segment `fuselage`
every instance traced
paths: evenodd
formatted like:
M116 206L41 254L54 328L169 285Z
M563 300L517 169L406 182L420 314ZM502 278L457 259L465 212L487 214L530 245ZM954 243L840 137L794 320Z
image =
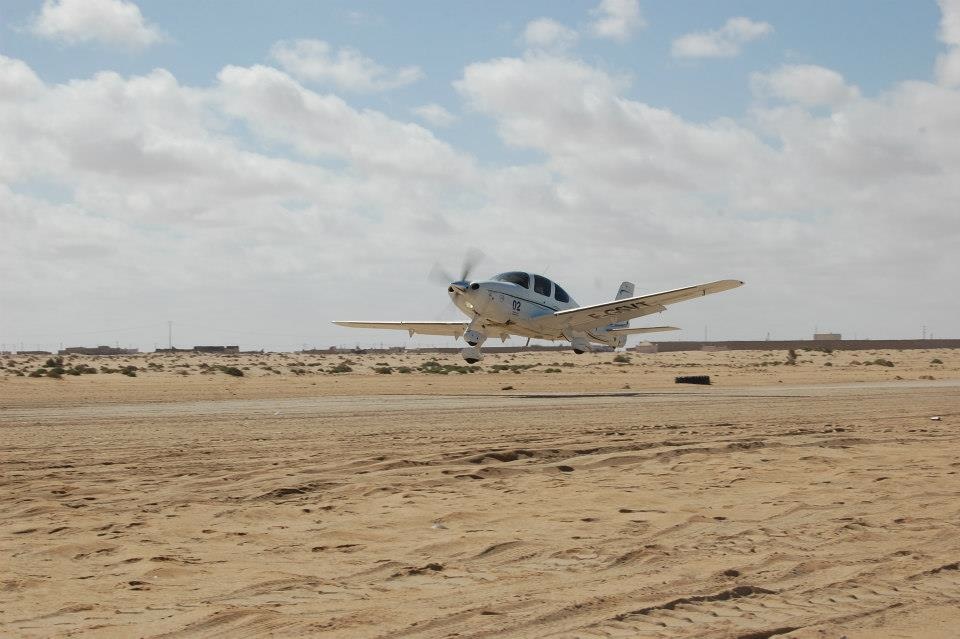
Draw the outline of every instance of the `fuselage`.
M510 334L543 339L571 339L579 337L598 342L607 343L602 330L591 331L575 336L566 334L553 323L540 322L538 318L548 318L558 311L577 308L578 304L562 287L545 276L522 272L506 272L487 280L453 282L447 290L455 305L470 318L474 327L490 337Z

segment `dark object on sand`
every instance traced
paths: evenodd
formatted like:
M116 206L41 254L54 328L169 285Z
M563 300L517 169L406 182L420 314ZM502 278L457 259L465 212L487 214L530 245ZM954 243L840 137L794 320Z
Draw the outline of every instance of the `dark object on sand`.
M709 375L697 375L695 376L679 376L675 377L675 383L680 384L693 384L710 385L711 383Z

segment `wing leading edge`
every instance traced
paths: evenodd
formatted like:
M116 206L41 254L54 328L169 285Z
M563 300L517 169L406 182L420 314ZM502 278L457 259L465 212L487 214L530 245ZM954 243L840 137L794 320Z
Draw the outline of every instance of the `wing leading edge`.
M726 291L744 285L740 280L721 280L713 282L657 293L623 299L610 302L555 312L552 317L563 325L576 330L586 330L663 311L668 305L701 297L710 294Z
M432 322L410 321L333 321L334 324L348 327L387 330L406 330L411 337L415 334L436 335L460 337L469 325L464 322Z

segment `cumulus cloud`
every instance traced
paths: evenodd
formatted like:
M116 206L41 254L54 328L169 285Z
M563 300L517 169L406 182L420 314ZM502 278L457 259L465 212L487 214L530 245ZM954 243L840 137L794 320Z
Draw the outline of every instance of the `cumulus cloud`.
M814 65L784 65L775 71L767 74L755 73L751 76L751 86L755 95L759 97L772 97L806 106L836 105L860 96L859 88L847 84L842 75L830 69Z
M936 63L936 75L940 84L952 87L960 86L960 0L937 0L941 10L941 18L939 39L948 46L947 52L938 56Z
M552 50L565 50L575 45L579 38L579 34L575 31L556 21L549 18L539 18L528 23L525 28L523 36L523 42L529 49Z
M646 22L642 15L638 0L602 0L600 4L590 12L595 18L590 27L593 34L598 37L611 39L620 42L625 42L632 36L634 32L645 27Z
M42 9L30 26L30 30L38 36L71 44L94 42L110 45L118 45L134 48L144 48L164 40L164 36L157 27L146 22L138 6L128 0L45 0Z
M413 113L427 123L437 127L446 127L451 125L459 119L442 106L435 103L429 103L412 109Z
M674 57L683 58L705 58L734 57L739 55L743 44L768 36L774 31L773 26L768 23L755 21L745 17L730 18L720 29L686 34L674 40L671 47L671 53Z
M876 100L852 99L855 90L824 72L775 75L769 85L797 104L753 109L751 122L691 122L667 110L626 98L623 81L581 61L545 56L493 60L468 66L457 87L471 106L494 119L504 143L543 153L546 176L527 172L523 187L507 180L497 206L527 210L526 220L537 227L548 222L558 233L580 238L576 250L602 264L631 259L624 244L609 244L609 258L600 256L600 246L576 233L577 220L589 219L596 228L615 228L617 236L642 240L646 277L659 278L685 263L678 255L692 252L764 290L790 288L813 299L837 272L862 281L870 293L806 309L812 326L818 317L859 316L855 307L883 297L883 290L870 284L881 273L907 287L911 277L887 258L897 253L896 265L917 259L927 269L942 268L943 257L933 247L960 240L960 219L941 204L960 196L960 185L950 178L960 170L960 153L951 142L960 132L960 93L922 82L903 83ZM829 99L834 106L829 115L817 116L805 108Z
M374 92L385 91L411 84L423 78L423 71L415 65L393 70L386 68L352 48L344 47L336 50L326 41L311 39L302 39L293 41L280 41L272 47L270 56L286 71L301 81L330 84L347 91L362 92Z
M52 83L21 60L0 56L0 225L8 242L0 253L0 298L20 300L2 313L0 331L11 339L28 330L56 335L66 307L79 330L96 329L103 317L136 315L230 317L235 329L256 331L255 323L329 344L382 339L323 326L335 317L422 318L424 307L445 294L420 283L433 261L455 265L468 245L486 249L491 271L551 265L550 273L583 303L604 301L623 279L636 280L639 290L655 290L723 277L741 277L749 285L736 293L670 309L670 323L700 329L708 316L712 333L747 339L769 330L777 337L802 337L817 323L864 336L909 336L921 323L960 316L960 300L941 293L954 287L960 219L949 203L960 201L959 91L943 84L919 81L897 83L875 97L858 96L852 82L825 68L793 65L757 77L753 88L766 97L737 118L698 121L632 97L627 79L589 62L542 50L468 64L455 88L477 117L490 119L504 145L525 150L522 161L481 162L418 125L313 89L279 68L226 65L212 83L191 87L163 68L135 77L108 72ZM243 345L298 346L303 342L250 339Z

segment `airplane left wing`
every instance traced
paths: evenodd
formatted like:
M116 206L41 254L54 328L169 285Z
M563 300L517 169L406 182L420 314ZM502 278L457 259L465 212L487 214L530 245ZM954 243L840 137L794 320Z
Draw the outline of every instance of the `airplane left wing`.
M556 312L551 319L560 323L561 327L568 327L574 330L587 330L630 319L647 315L665 310L668 305L743 286L742 280L721 280L713 282L652 294L628 298L600 304L575 308Z
M413 321L334 321L333 323L338 325L355 328L362 328L388 330L406 330L412 338L414 334L437 335L460 337L469 325L464 322L435 322Z
M650 333L680 330L678 327L668 326L660 326L658 327L648 327L624 328L608 329L605 333L612 335L626 335Z

